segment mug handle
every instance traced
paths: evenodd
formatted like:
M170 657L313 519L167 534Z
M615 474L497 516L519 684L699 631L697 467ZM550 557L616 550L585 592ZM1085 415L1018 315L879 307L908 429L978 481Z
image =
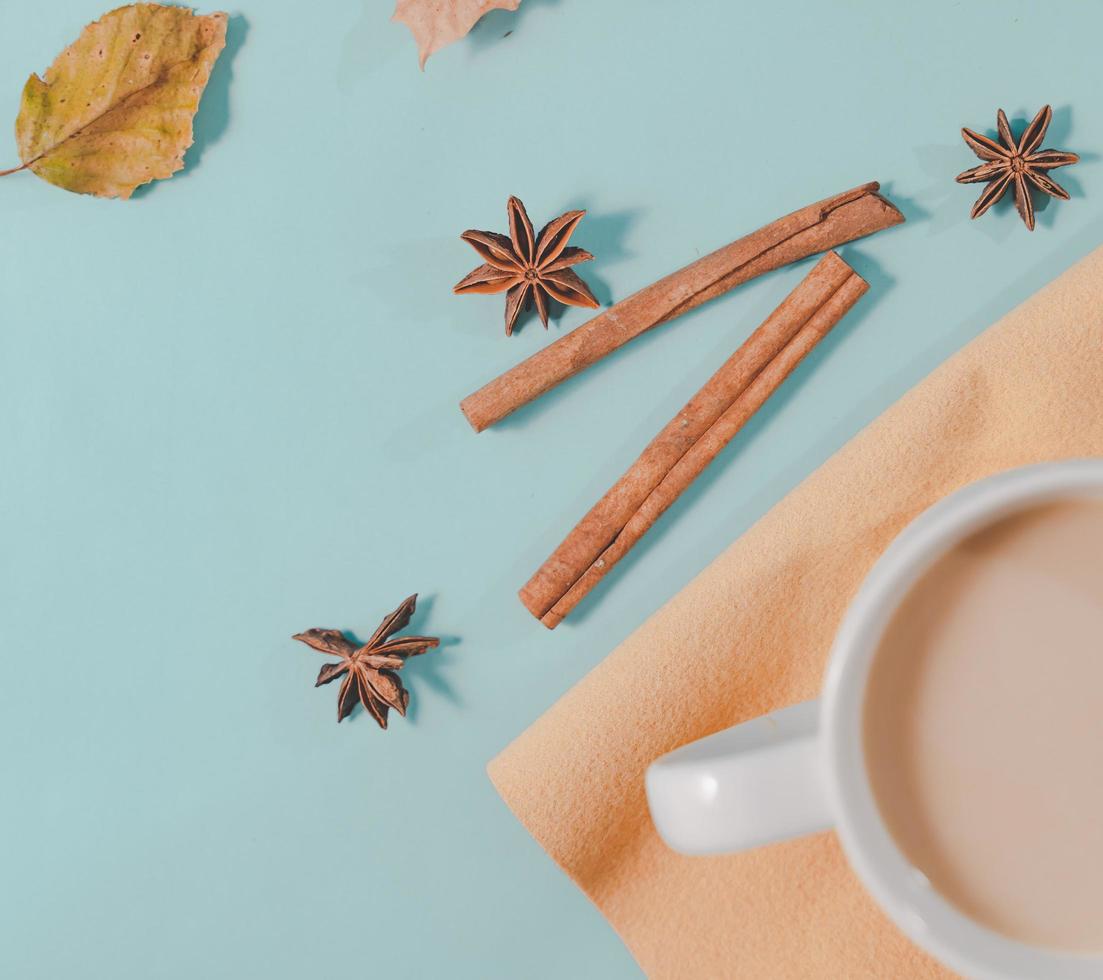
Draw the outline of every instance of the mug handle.
M646 771L646 789L651 815L660 835L670 847L685 854L700 855L737 851L826 829L834 824L824 783L824 770L819 732L819 701L806 701L708 736L659 758Z

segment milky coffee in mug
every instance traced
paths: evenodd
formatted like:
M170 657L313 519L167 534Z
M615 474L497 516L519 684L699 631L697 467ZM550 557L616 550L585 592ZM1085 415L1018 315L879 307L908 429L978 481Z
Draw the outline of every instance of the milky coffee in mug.
M915 581L893 614L874 655L863 706L863 744L869 779L882 820L906 857L947 901L978 923L1025 944L1080 952L1103 952L1103 499L1071 499L1036 505L1004 518L957 543Z

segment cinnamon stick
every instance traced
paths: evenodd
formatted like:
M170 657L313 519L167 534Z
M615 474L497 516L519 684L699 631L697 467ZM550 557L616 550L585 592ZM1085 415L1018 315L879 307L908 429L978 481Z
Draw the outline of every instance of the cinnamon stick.
M877 193L880 184L872 182L798 210L702 258L617 303L484 386L461 402L461 409L476 432L486 428L643 333L761 274L905 221L901 211Z
M554 628L630 549L731 440L793 370L869 287L834 251L829 253L655 438L628 471L587 514L520 591L521 602L549 628Z

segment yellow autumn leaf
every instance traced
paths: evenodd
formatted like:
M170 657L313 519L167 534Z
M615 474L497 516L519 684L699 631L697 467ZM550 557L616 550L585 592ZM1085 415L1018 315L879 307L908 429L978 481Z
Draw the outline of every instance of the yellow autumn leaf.
M193 141L192 120L214 64L225 45L227 15L222 13L200 16L185 8L143 3L117 8L83 29L79 38L58 56L42 78L32 74L25 86L15 130L22 166L49 182L73 192L128 199L138 185L170 176L183 167L184 153Z
M516 10L522 0L397 0L392 20L403 23L410 29L418 46L420 66L423 70L428 57L441 48L465 36L482 16L494 9Z

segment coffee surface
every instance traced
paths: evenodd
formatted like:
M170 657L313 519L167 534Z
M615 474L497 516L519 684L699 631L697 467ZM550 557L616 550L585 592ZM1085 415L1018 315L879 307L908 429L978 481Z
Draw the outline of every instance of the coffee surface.
M960 543L921 576L891 620L874 660L864 708L864 750L874 793L885 823L905 855L946 899L977 922L1022 942L1077 951L1103 951L1103 501L1080 500L1047 504L1004 519Z

